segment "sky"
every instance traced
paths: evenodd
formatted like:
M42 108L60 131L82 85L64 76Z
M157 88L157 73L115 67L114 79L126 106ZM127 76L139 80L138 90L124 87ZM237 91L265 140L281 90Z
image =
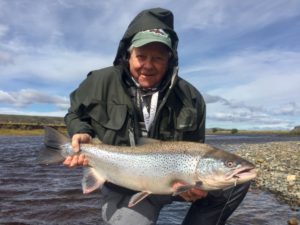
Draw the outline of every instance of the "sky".
M204 97L207 105L207 128L214 127L259 130L289 130L300 124L300 0L294 0L163 0L113 0L107 1L91 0L0 0L0 114L40 115L45 116L65 116L69 106L69 95L85 78L89 71L112 65L120 41L129 23L140 11L148 8L159 7L170 9L175 17L174 26L179 38L179 76L191 83L199 90Z

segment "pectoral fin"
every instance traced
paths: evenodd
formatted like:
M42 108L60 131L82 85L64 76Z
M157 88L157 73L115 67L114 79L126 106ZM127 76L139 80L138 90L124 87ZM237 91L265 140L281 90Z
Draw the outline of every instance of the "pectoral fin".
M188 191L194 187L194 185L184 185L179 187L178 187L174 190L173 195L174 196L175 196Z
M202 184L202 182L200 181L198 181L194 184L186 184L182 182L178 181L180 182L175 182L174 185L175 185L174 189L173 196L175 196L188 191L193 188L201 188Z
M128 205L129 208L132 207L141 201L149 195L152 193L144 191L143 192L139 192L131 197L131 198Z
M95 169L94 169L90 167L85 167L83 173L82 185L83 193L86 194L87 194L99 188L101 188L105 181L105 179L98 175Z

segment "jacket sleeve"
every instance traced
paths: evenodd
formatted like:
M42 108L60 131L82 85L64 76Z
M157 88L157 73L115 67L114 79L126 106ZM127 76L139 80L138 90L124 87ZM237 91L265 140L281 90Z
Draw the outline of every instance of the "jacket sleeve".
M190 125L190 126L183 130L182 135L179 139L186 141L205 142L205 133L206 111L206 105L203 97L198 90L186 81L180 80L178 89L175 89L177 95L187 110L186 111L186 115L184 116ZM180 112L179 118L181 114Z
M196 106L198 114L197 123L197 128L196 132L198 135L197 140L194 141L199 141L203 143L205 142L205 128L206 120L206 105L204 100L202 96L200 96L202 95L198 96Z
M198 93L197 94L197 98L193 99L194 108L196 113L195 123L196 128L194 130L185 132L184 131L182 139L186 141L202 142L203 144L205 141L205 132L206 112L206 105L202 96Z
M69 135L72 136L77 133L87 133L91 135L93 137L95 136L95 132L90 124L90 118L86 111L87 101L89 103L92 90L94 89L95 83L90 75L92 73L89 73L87 78L83 81L77 89L70 94L70 108L68 109L68 113L66 114L64 118L68 131Z

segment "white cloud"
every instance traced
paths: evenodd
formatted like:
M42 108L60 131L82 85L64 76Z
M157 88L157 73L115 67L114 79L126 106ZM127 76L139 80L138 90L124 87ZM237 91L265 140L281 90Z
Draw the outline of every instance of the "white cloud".
M10 94L1 90L0 91L0 103L4 103L13 104L15 102L15 98Z
M211 95L204 93L203 95L206 103L208 104L215 103L219 103L232 109L243 109L252 112L256 111L257 112L262 112L264 111L262 107L259 107L251 105L246 104L245 101L239 101L231 100L231 101L219 96Z
M262 105L270 107L272 105L276 102L277 104L281 104L288 101L299 101L300 97L299 88L300 79L298 74L292 74L286 75L282 74L280 75L276 75L262 76L262 77L244 84L237 84L233 87L228 88L224 87L213 91L213 93L223 94L226 98L231 99L240 100L245 102L249 102L249 104Z
M67 112L66 110L56 111L49 111L45 112L30 110L25 110L13 108L5 107L1 107L0 110L0 114L18 115L25 115L48 116L63 117L65 116Z
M174 10L180 12L184 7L185 11L184 20L179 20L180 26L184 29L198 29L215 32L219 30L230 29L232 33L240 32L244 30L257 29L273 23L282 20L296 16L299 14L300 6L299 1L295 0L290 0L286 1L280 0L249 1L231 0L226 1L220 0L204 0L200 1L189 1L189 8L184 2L180 3L181 7L179 7Z
M189 68L184 68L182 73L193 83L197 86L210 86L209 82L218 83L207 91L210 95L221 96L225 99L238 102L247 102L248 105L272 105L276 101L277 103L290 102L297 102L300 98L299 86L300 80L300 53L296 52L279 50L268 50L262 51L254 50L243 51L220 57L208 60L204 60L197 65ZM193 75L194 74L205 74L205 76Z
M253 129L280 129L278 128L289 130L296 126L300 121L296 120L291 117L288 118L280 116L283 114L275 115L274 113L270 113L262 111L250 111L244 108L237 108L233 109L229 107L225 107L218 104L214 106L208 105L207 121L208 127L219 127L230 128Z
M290 103L286 103L270 110L274 115L283 115L292 116L296 116L300 118L300 107L299 103L293 102L288 102Z
M259 113L241 112L243 113L232 112L226 111L228 112L217 112L209 116L208 117L208 118L217 120L221 121L238 122L250 122L259 123L263 122L265 124L278 124L278 122L282 122L282 120L274 119L273 117L271 120L267 114Z
M4 36L7 32L8 31L8 27L2 24L0 24L0 38Z
M233 102L223 98L219 96L213 96L206 94L204 95L207 105L207 112L208 126L213 127L218 120L219 127L230 128L235 127L242 127L254 129L279 129L281 126L281 129L291 129L300 123L300 107L295 103L291 103L283 105L273 105L270 107L265 106L263 107L258 107L251 105L249 105L244 102Z
M63 97L55 95L43 93L37 90L23 89L17 92L7 92L0 90L0 103L14 106L18 108L24 108L28 106L29 105L37 103L52 104L56 106L57 108L66 110L69 106L69 100L65 97Z
M80 80L91 70L112 65L114 55L103 55L91 52L83 52L64 49L51 48L51 46L47 46L43 48L37 49L21 47L21 49L15 44L9 54L5 53L11 61L10 65L4 65L1 69L3 74L8 74L10 75L2 78L6 80L12 80L17 78L28 79L39 79L58 82L72 82Z

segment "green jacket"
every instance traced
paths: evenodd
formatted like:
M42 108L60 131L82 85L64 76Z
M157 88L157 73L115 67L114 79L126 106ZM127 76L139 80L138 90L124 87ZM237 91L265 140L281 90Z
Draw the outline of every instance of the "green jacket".
M116 145L130 145L130 139L138 140L140 132L138 122L138 111L134 103L132 91L135 87L130 77L127 66L127 49L134 34L139 31L156 28L161 28L167 31L171 36L173 48L173 57L171 60L167 74L162 84L166 87L159 102L155 118L149 131L149 137L164 140L178 140L197 141L204 142L205 132L205 104L203 98L197 89L177 75L177 47L178 39L173 27L173 16L171 12L167 10L158 8L143 11L132 21L120 43L114 65L110 67L90 72L87 77L74 92L70 94L71 106L65 118L66 124L70 135L77 133L88 133L93 136L97 136L104 143Z

